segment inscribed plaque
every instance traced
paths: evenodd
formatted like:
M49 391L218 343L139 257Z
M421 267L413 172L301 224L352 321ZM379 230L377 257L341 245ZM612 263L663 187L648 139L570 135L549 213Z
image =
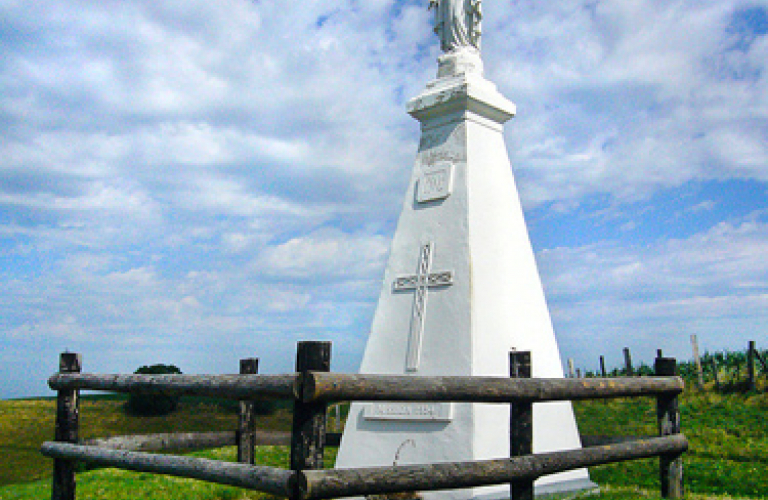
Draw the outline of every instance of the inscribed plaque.
M453 189L453 173L454 167L452 163L446 162L440 162L432 166L425 168L419 177L417 189L417 202L422 203L447 198L451 193Z
M364 410L364 418L367 420L395 420L418 421L448 422L452 420L452 403L422 402L415 403L407 402L375 402L367 405Z

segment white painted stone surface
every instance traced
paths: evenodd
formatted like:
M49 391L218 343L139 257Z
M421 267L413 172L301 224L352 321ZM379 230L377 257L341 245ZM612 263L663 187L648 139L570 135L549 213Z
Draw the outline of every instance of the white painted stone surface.
M419 96L408 103L408 112L421 122L421 138L413 173L394 238L376 311L360 372L383 374L509 376L509 350L531 351L533 377L563 377L560 357L502 134L502 124L514 115L515 109L477 69L482 67L476 52L443 55L438 78ZM507 405L452 403L353 403L336 464L337 468L488 459L509 457L509 409ZM534 404L534 453L577 448L581 445L570 403ZM508 484L494 487L424 493L426 499L509 498ZM536 484L537 490L584 488L591 484L584 469L541 478ZM430 249L429 264L424 268L424 247ZM427 180L432 173L442 178Z

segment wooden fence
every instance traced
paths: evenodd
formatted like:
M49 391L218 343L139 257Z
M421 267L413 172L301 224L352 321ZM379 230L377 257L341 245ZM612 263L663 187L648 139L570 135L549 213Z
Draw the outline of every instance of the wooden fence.
M49 379L50 388L58 391L55 442L44 442L41 453L54 459L53 500L75 500L75 462L80 461L132 470L192 478L252 489L297 500L310 500L365 495L463 488L510 483L511 499L522 500L533 499L533 482L541 476L594 465L659 456L662 496L681 499L683 492L681 455L689 446L681 431L677 397L683 390L683 380L675 375L676 363L673 358L658 358L655 365L657 377L596 379L530 379L530 353L511 352L511 378L489 377L428 377L332 374L330 370L330 342L299 342L295 373L280 375L100 375L80 373L81 359L78 354L66 353L61 356L60 372ZM244 401L275 398L294 400L290 470L247 463L230 463L203 459L118 450L78 444L79 391L83 389L152 394L209 396ZM510 458L480 461L323 470L323 455L326 442L326 411L330 402L347 401L448 401L510 404ZM532 455L532 404L536 402L636 396L656 396L659 436L623 443Z
M707 352L701 355L697 334L691 334L691 342L693 358L691 362L683 362L678 365L679 374L685 379L693 383L692 386L701 389L705 389L705 383L713 382L715 390L719 392L747 392L766 391L768 380L758 384L759 376L768 377L768 350L759 350L755 341L749 341L746 350ZM653 375L653 368L643 363L633 367L631 350L626 346L623 350L624 363L622 368L615 368L609 372L606 368L605 356L599 355L599 368L595 371L576 368L572 357L567 360L568 371L567 375L571 378L580 378L582 373L588 378L594 377L623 376L646 376ZM663 357L661 349L657 349L657 358Z

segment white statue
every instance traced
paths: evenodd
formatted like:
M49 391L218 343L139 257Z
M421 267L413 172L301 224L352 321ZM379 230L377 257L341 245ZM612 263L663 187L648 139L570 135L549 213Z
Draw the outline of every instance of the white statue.
M481 24L482 15L481 10L481 0L430 0L429 9L435 8L435 25L434 30L440 40L442 52L450 52L461 47L473 47L480 50Z

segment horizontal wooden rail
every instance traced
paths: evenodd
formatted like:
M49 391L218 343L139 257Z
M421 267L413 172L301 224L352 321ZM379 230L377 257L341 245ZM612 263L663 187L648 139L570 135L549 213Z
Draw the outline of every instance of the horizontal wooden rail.
M59 373L49 378L48 383L53 390L92 390L149 394L182 395L193 395L242 400L251 399L289 399L294 397L294 390L297 374L269 375L137 375L70 373Z
M156 473L201 480L251 489L286 497L290 494L290 482L294 475L293 471L278 468L226 462L199 458L163 455L117 450L58 442L47 442L42 445L41 453L47 457L81 461L136 471Z
M115 436L104 438L94 438L81 441L80 444L114 449L136 451L190 450L237 445L237 433L233 431L215 431L213 432L172 433L160 433L152 434ZM268 445L289 446L291 442L291 434L287 432L275 431L265 431L257 430L252 433L252 440L254 445Z
M236 444L236 433L232 431L223 431L219 432L164 433L136 435L113 436L104 438L93 438L81 441L77 444L119 450L142 451L183 450L190 450L231 446Z
M427 377L396 375L364 375L312 372L302 375L297 391L305 402L314 401L342 401L347 400L374 401L452 401L490 403L508 403L515 400L526 400L534 402L646 396L662 394L676 395L683 391L685 382L679 377L652 377L596 379L515 379L496 377L431 376Z
M301 471L296 475L300 500L312 500L391 493L429 491L499 484L522 479L534 479L544 475L590 466L662 455L678 455L687 449L688 443L684 435L644 439L635 442L493 460L482 461L382 467Z

